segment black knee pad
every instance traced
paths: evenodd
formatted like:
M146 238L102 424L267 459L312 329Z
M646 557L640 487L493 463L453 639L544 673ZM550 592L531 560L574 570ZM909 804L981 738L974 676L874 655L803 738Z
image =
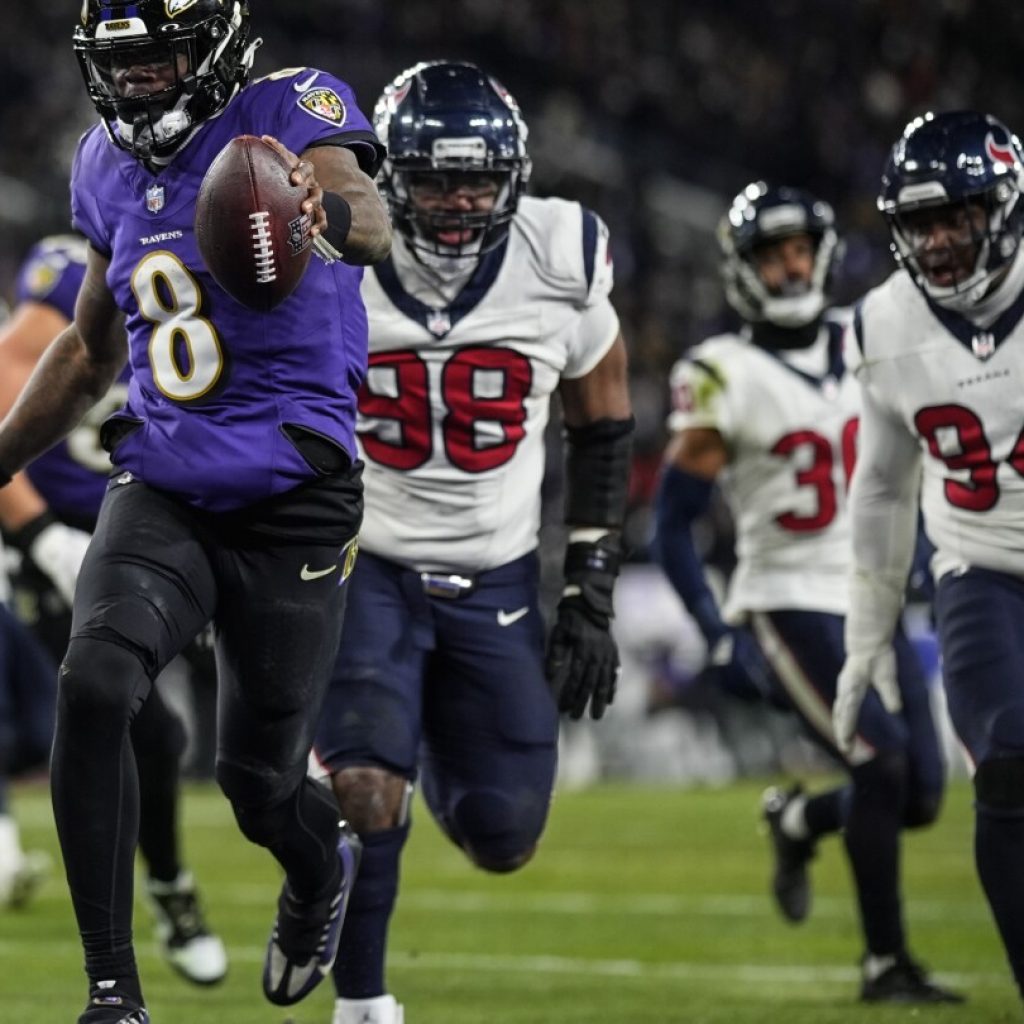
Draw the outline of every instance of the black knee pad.
M912 829L928 826L934 823L938 816L942 801L942 793L912 793L907 803L904 814L903 823L905 828Z
M133 718L139 710L152 685L137 654L114 639L99 639L87 636L72 638L59 672L58 703L62 713L75 715L78 720L97 719Z
M858 791L870 793L873 797L890 801L895 797L904 800L908 774L908 764L906 755L901 751L887 751L879 754L871 760L851 768L851 776Z
M998 757L987 760L978 765L974 778L977 812L994 817L1009 818L1024 818L1024 755Z
M279 840L283 823L291 821L292 814L290 806L305 778L305 764L281 772L265 765L255 766L218 759L215 771L217 782L231 804L240 830L251 842L268 847ZM324 790L325 798L334 801Z
M505 794L487 791L474 791L464 795L453 807L451 826L452 838L460 845L479 867L494 873L504 873L516 870L530 859L543 827L544 813L535 814L528 808L517 808Z

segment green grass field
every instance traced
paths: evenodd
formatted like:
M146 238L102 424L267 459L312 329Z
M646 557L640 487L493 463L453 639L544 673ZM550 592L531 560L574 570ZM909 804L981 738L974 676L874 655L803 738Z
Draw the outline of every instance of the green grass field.
M920 1021L997 1024L1022 1020L1021 1010L972 867L970 791L962 781L952 787L939 825L909 838L904 849L907 909L914 951L946 981L969 994L968 1006L930 1008L864 1007L856 1001L859 940L846 864L837 841L824 844L815 866L815 904L810 921L796 928L777 917L767 895L767 841L756 826L760 783L710 790L607 786L556 797L546 841L533 864L515 876L491 877L471 868L441 836L421 804L404 861L403 890L392 931L390 984L405 1004L407 1024L743 1024L768 1021L789 1024ZM146 909L139 906L136 923L145 991L156 1024L329 1024L333 996L327 984L289 1014L264 1003L259 987L260 963L278 889L277 872L268 855L248 845L237 832L226 803L214 788L192 788L187 793L185 815L190 860L203 885L209 916L228 944L233 966L225 984L211 991L194 990L171 973L154 953ZM85 996L81 957L62 877L55 877L26 911L0 915L0 1024L73 1024ZM46 789L35 785L15 790L15 806L26 844L57 851Z

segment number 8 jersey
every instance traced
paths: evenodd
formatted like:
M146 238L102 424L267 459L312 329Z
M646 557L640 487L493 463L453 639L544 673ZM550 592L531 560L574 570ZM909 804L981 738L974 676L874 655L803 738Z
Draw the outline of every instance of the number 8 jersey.
M583 377L602 359L618 335L619 322L608 298L613 278L606 227L595 215L570 201L523 197L504 244L482 257L455 299L435 298L411 284L425 275L397 233L391 257L366 274L361 287L369 323L370 365L359 399L357 434L365 468L366 515L359 541L364 549L415 569L477 572L505 564L536 548L550 396L562 378Z
M731 579L724 614L732 621L742 620L744 612L793 609L845 614L849 543L845 492L855 457L858 398L856 383L844 370L842 354L844 315L830 310L814 343L806 349L779 352L754 345L746 335L721 335L703 341L673 368L670 429L713 428L721 435L730 453L729 463L718 479L735 522L737 567Z
M872 401L918 440L922 463L921 505L926 533L937 549L931 563L935 579L958 567L970 565L1024 576L1024 546L1021 541L1024 507L1024 292L1003 309L992 311L996 318L985 329L926 300L905 272L898 271L864 298L856 313L853 333L857 343L848 345L848 363ZM1014 291L1005 283L998 295ZM1020 260L1011 273L1021 275Z

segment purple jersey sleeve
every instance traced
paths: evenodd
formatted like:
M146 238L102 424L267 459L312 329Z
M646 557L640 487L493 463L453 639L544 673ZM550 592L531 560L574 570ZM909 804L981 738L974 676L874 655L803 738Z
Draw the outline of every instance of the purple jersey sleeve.
M18 273L15 292L16 302L35 302L51 306L68 321L73 320L75 301L84 276L87 246L83 239L69 235L46 237L31 248Z
M109 255L111 250L110 234L100 213L96 190L89 182L93 167L85 156L106 139L102 126L96 125L81 138L73 163L71 178L71 206L73 226L84 235L97 250L105 255Z

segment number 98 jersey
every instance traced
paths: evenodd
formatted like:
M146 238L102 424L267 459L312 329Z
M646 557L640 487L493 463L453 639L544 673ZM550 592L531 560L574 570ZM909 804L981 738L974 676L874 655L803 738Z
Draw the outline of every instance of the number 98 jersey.
M1024 293L1018 296L986 329L926 301L905 271L898 271L864 298L853 321L856 344L849 345L850 366L867 393L917 440L922 456L921 504L927 535L937 549L931 563L935 578L968 564L1024 577ZM1010 272L1021 280L1020 268ZM1013 277L1002 288L1012 288Z
M744 612L790 609L846 614L849 548L846 489L855 458L858 394L855 381L845 372L842 354L844 319L837 311L830 311L815 342L807 350L779 353L756 346L743 335L722 335L705 340L673 368L670 429L713 428L723 437L731 457L719 481L735 521L737 565L731 581L724 614L731 620L741 620Z
M397 234L390 259L366 274L361 287L369 323L370 365L359 399L357 434L365 469L366 514L359 541L364 549L414 569L478 572L505 564L536 548L540 517L540 489L544 468L544 434L551 395L561 379L583 377L601 360L618 335L618 320L608 298L613 279L606 228L596 215L569 201L525 197L520 202L505 243L480 258L473 273L454 300L431 307L402 287L414 258Z

